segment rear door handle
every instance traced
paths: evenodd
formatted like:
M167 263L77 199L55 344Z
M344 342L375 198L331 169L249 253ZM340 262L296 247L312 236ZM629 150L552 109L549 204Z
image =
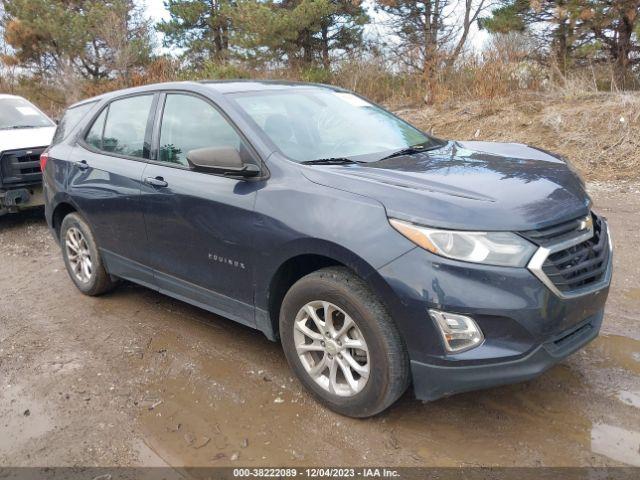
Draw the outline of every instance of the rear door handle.
M78 162L75 164L79 170L86 170L90 167L89 166L86 160L82 160Z
M144 183L155 187L167 187L168 183L165 181L163 177L159 176L157 177L148 177L144 178Z

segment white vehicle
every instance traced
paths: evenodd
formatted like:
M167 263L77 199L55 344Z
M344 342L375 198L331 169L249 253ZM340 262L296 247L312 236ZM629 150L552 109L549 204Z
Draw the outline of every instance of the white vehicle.
M55 123L45 115L42 111L22 97L10 95L0 94L0 215L43 204L42 185L42 177L39 164L39 156L51 142L56 128Z

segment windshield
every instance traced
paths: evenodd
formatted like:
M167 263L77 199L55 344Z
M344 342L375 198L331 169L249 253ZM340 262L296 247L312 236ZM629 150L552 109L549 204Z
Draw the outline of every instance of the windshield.
M429 147L439 145L438 141L431 138L397 117L351 93L315 88L252 92L236 94L232 97L284 154L291 159L300 162L324 159L349 158L358 161L376 161L395 151L418 145Z
M0 98L0 130L4 129L48 127L56 125L50 120L32 104L24 99L16 97L10 97L8 98Z

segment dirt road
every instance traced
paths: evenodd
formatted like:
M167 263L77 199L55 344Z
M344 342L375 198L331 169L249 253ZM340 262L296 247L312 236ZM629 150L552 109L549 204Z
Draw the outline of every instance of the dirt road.
M73 287L65 272L59 250L48 233L40 212L0 219L0 466L121 465L320 465L555 466L640 464L640 268L638 216L640 212L640 184L590 185L597 209L611 220L616 250L614 280L602 334L594 343L532 382L457 396L424 405L407 394L386 413L369 420L352 420L335 415L316 404L293 379L278 344L271 343L259 333L141 287L126 284L104 298L86 298Z

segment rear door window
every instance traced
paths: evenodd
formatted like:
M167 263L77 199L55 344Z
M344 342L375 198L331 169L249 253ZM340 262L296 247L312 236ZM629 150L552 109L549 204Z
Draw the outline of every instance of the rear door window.
M153 94L148 94L116 100L110 103L97 118L87 134L85 141L93 147L105 152L128 157L149 158L149 146L145 141L149 115L153 100Z

